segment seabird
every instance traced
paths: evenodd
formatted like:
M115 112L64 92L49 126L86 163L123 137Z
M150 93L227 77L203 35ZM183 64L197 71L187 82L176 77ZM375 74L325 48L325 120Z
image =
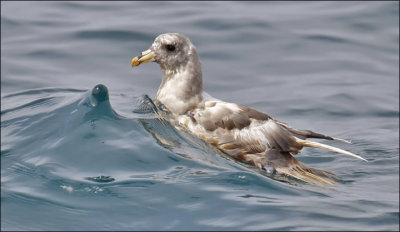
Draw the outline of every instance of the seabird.
M331 137L308 130L301 130L295 129L282 122L278 121L264 113L240 104L230 103L214 98L203 91L201 63L195 47L186 36L176 33L166 33L158 36L149 49L132 59L131 63L132 67L149 62L155 62L159 64L163 73L162 82L158 90L155 101L163 104L167 109L168 115L166 119L179 129L184 128L200 138L216 147L223 152L234 158L264 170L279 174L296 178L309 183L321 183L331 185L337 183L337 179L332 172L309 167L293 157L304 147L320 148L344 154L364 160L365 159L355 154L335 147L309 140L309 138L332 140L348 142L342 139Z

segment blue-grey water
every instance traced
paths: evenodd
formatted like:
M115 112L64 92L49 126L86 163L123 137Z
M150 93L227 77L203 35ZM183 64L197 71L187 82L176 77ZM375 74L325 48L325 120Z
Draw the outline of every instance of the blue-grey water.
M399 2L93 2L17 2L1 1L1 230L399 230ZM333 136L351 140L352 144L325 142L361 155L367 162L327 151L305 148L297 158L312 167L332 170L341 180L341 184L333 187L322 187L281 182L265 176L229 159L196 138L176 131L166 122L158 119L151 102L161 81L161 71L157 64L151 63L131 69L130 60L149 47L157 35L166 32L177 32L187 35L197 47L202 63L205 90L213 96L231 102L236 102L256 108L296 128L312 130Z

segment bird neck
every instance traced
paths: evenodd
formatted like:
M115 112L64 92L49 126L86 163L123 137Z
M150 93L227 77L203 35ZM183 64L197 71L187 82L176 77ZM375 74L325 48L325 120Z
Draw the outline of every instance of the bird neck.
M198 104L202 102L203 98L202 93L203 92L202 85L202 75L200 62L197 56L193 56L192 60L190 60L184 64L180 66L173 69L162 67L164 73L162 82L159 89L157 93L156 99L165 105L172 114L181 115L198 106Z

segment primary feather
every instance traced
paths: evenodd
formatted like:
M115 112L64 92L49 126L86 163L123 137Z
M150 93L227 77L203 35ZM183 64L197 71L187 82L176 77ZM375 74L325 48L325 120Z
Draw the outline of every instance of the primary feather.
M336 183L337 179L333 173L326 171L308 167L296 159L292 155L299 153L303 147L309 147L320 148L344 154L364 160L362 157L342 149L320 143L306 140L310 138L343 141L348 141L305 130L299 130L290 127L286 124L278 121L263 112L238 104L225 102L211 97L203 91L201 65L195 47L187 37L176 33L166 33L158 36L150 48L132 60L132 67L151 61L158 62L163 72L163 78L155 100L160 102L168 109L169 113L166 117L170 122L178 128L184 128L232 157L262 169L271 168L278 174L290 176L308 182L331 184Z

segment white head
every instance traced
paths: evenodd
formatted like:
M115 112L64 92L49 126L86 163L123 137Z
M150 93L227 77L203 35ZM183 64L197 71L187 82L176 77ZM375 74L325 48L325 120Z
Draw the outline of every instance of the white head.
M160 64L161 68L164 70L176 71L186 66L189 60L197 65L200 65L199 58L197 54L195 46L191 42L187 37L181 34L177 33L166 33L158 36L154 41L149 50L144 51L140 56L136 57L132 60L132 67L140 65L138 64L154 61Z
M158 36L148 50L141 53L141 55L132 59L132 66L134 67L147 62L157 62L160 66L164 73L161 85L157 94L157 98L172 111L182 113L197 105L202 99L202 77L201 66L198 55L194 46L186 36L176 33L166 33Z

